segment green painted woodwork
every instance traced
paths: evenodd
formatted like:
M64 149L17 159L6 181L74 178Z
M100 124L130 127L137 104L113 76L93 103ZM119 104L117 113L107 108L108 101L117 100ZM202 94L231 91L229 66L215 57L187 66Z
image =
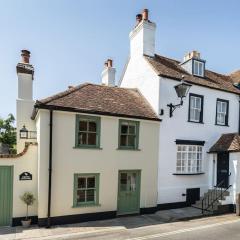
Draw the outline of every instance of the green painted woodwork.
M100 142L101 124L101 119L100 117L85 115L81 115L77 114L76 116L75 133L75 148L95 148L100 149ZM80 121L93 122L97 123L96 124L96 144L92 145L88 144L79 144L78 141L79 135L78 137L79 131L79 127ZM83 132L85 131L80 131ZM90 133L92 132L87 132Z
M139 145L139 133L140 123L139 121L135 121L120 119L119 122L119 132L118 137L118 149L121 150L140 150L138 149ZM131 145L125 146L126 145L121 145L121 135L130 136L128 135L135 136L135 142L134 146L129 146ZM121 128L123 124L124 123L129 123L127 124L135 126L135 133L129 134L131 133L127 133L123 134L121 131Z
M141 171L139 170L121 170L123 171L119 171L118 190L118 215L130 214L139 213L140 207L140 191Z
M80 207L95 206L99 206L99 180L100 174L98 173L85 173L83 174L74 174L74 182L73 187L74 185L73 194L73 207ZM93 191L95 192L95 196L94 200L90 201L80 202L77 201L78 195L78 191ZM87 185L88 185L86 181L86 183L85 187L80 188L78 185L78 179L82 177L83 178L90 178L94 177L95 179L95 186L88 187ZM87 181L89 180L85 180ZM86 198L86 195L85 196Z
M13 167L11 166L0 166L0 226L9 226L11 225L12 215L12 208L13 188Z

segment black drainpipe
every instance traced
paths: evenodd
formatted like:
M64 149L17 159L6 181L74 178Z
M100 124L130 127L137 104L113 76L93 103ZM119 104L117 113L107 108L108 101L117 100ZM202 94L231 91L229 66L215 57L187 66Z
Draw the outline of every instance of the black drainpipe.
M51 196L52 178L52 129L53 115L53 111L51 108L50 112L50 116L49 131L49 174L48 191L48 205L47 222L47 228L50 228L51 226Z

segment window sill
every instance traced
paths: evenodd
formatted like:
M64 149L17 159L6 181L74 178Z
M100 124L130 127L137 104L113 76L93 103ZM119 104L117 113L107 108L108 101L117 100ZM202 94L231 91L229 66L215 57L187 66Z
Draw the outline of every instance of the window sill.
M123 150L136 151L141 151L141 149L137 149L125 148L118 148L115 150Z
M92 204L87 204L77 205L73 205L72 208L80 208L95 207L100 207L101 205L102 204L94 203L90 203Z
M86 149L91 150L89 149L94 150L100 150L104 149L100 147L96 147L84 146L76 146L72 148L75 149Z
M225 127L229 127L229 125L223 125L215 123L216 126L219 126L222 127L220 126Z
M200 124L204 124L204 122L197 122L189 120L188 121L188 122L193 123Z
M206 174L204 172L200 172L198 173L173 173L173 175L182 175L186 176L191 175L189 176L194 175L201 175Z

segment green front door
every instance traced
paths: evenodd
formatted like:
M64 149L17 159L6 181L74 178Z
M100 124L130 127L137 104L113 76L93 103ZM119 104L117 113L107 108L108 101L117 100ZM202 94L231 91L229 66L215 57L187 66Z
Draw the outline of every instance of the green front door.
M0 166L0 226L7 226L11 225L12 213L12 202L13 182L13 167L9 166Z
M138 170L126 170L124 171L119 171L118 196L118 215L128 214L139 213L140 203L140 171Z

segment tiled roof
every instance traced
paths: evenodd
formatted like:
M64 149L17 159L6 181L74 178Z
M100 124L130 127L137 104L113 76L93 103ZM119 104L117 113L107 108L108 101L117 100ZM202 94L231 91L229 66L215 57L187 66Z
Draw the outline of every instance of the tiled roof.
M203 78L191 75L180 66L180 62L176 60L171 59L158 55L153 56L155 57L146 56L145 54L145 58L149 63L158 75L164 77L172 79L180 80L182 79L182 75L184 75L184 80L189 83L224 91L240 94L240 90L236 88L233 84L233 83L238 82L240 82L240 71L238 74L232 75L225 75L214 72L207 70L205 72L205 77Z
M160 120L150 105L137 89L133 89L116 87L112 87L101 85L87 83L74 87L72 87L65 91L45 99L36 102L35 108L50 108L59 110L68 111L87 113L125 117L144 119L152 120L156 121L160 121Z
M238 133L229 133L227 134L223 134L214 145L210 148L209 152L235 152L240 151L240 137Z
M240 83L240 70L236 71L230 74L231 78L233 79L234 83Z

